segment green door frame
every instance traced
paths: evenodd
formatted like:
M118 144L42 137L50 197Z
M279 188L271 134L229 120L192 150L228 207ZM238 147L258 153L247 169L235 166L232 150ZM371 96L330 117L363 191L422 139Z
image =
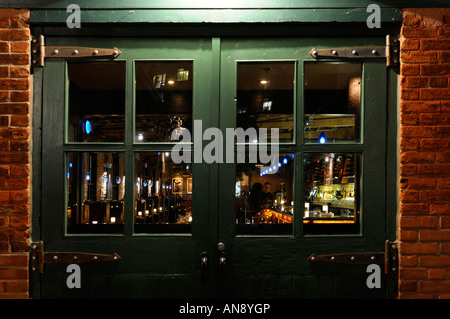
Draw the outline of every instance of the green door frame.
M387 150L386 163L397 163L397 147L396 143L397 129L397 74L396 70L388 69L388 74L386 126L386 141ZM217 127L220 122L219 108L221 95L220 86L220 63L221 37L212 37L211 44L212 59L211 66L213 77L211 81L211 101L210 126ZM396 214L397 208L396 187L397 165L387 165L385 175L387 212L386 216L385 231L387 239L394 241L396 237ZM46 114L43 106L41 89L45 91L47 86L43 85L43 73L48 71L36 69L34 75L34 92L35 102L33 106L34 113L33 122L33 142L35 149L41 150L42 144L42 138L41 131L43 118L52 117L58 114ZM47 175L40 174L39 170L33 170L33 230L32 237L34 242L42 238L40 227L46 227L41 218L43 209L41 199L44 194L39 187L44 175L47 180ZM205 195L205 200L210 200L210 211L217 211L219 204L219 186L210 188L210 192ZM214 252L217 248L217 243L220 239L215 227L208 227L208 233L203 235L210 238L208 250ZM47 160L51 160L45 152L33 152L33 167L41 167ZM212 164L209 168L211 185L217 184L217 176L219 176L219 164ZM227 34L231 30L225 27L218 27L213 29L220 35ZM219 225L218 215L212 214L208 223L212 225ZM65 33L66 29L60 32L55 28L45 28L49 34L58 33ZM33 296L39 297L38 284L33 287ZM106 32L103 28L95 27L87 31L87 35L91 31L95 34L97 29ZM390 297L394 296L395 284L388 292ZM58 86L61 79L53 79L54 85ZM252 28L249 34L255 36L256 29ZM210 285L206 291L214 292L214 288ZM212 266L211 272L217 271L217 266ZM268 33L277 32L272 29L266 29ZM195 28L199 34L203 33L200 28ZM237 27L233 26L232 31L234 35ZM39 279L37 275L34 275L33 281ZM53 99L51 91L46 93ZM304 29L301 33L308 33ZM86 30L80 33L86 34ZM183 35L187 36L190 31ZM294 32L289 30L288 34Z

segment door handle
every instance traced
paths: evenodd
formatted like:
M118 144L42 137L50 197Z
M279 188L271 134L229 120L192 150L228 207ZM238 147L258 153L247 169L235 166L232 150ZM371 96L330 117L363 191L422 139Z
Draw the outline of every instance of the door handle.
M224 251L225 251L225 244L223 242L219 242L217 246L219 253L219 265L222 270L225 266L226 264L226 255Z
M207 277L208 261L208 254L205 252L203 252L200 256L201 271L203 280L206 281Z
M226 263L226 259L225 252L224 254L223 252L219 258L219 264L221 268L225 267Z

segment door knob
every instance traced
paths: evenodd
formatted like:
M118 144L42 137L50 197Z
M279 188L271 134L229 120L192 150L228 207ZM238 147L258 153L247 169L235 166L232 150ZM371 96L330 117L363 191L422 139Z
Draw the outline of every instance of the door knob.
M225 249L225 244L221 242L219 242L217 246L219 251L223 252Z

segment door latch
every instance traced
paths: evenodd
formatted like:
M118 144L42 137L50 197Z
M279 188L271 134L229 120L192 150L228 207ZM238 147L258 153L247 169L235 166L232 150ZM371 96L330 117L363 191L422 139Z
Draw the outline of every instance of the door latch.
M44 41L44 36L40 35L39 37L32 37L31 48L31 66L35 67L37 66L41 67L44 66L44 58L83 58L92 57L90 58L108 57L115 58L121 54L120 50L116 48L111 49L97 48L70 46L45 46Z
M31 263L31 272L40 274L44 273L44 264L71 264L94 263L116 263L120 261L121 257L115 253L111 255L80 252L44 252L44 245L43 241L39 241L31 244L31 257L30 255Z

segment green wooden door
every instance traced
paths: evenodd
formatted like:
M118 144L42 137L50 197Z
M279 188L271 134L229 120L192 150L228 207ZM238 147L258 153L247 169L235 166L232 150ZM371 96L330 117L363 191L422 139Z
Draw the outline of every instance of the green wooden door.
M211 57L211 40L142 39L48 38L45 45L109 48L117 47L123 53L117 58L46 59L44 70L42 154L42 199L41 236L47 252L84 252L100 254L118 254L122 260L116 264L81 264L81 288L68 288L66 281L69 275L66 264L46 264L44 273L40 279L40 297L45 298L113 298L117 297L132 298L200 297L204 292L200 263L201 253L208 250L210 204L209 193L209 167L198 164L176 164L170 153L174 144L169 129L189 128L193 119L201 120L208 126L210 121ZM194 145L188 144L188 153Z
M270 145L273 134L277 133L280 142L277 160L261 168L261 161L251 162L249 155L244 163L219 165L219 230L218 241L225 244L226 263L221 274L220 293L224 296L266 298L386 298L389 282L381 273L382 288L368 288L366 281L369 275L366 265L309 263L308 256L358 252L383 252L386 238L385 228L386 212L386 68L384 59L372 60L336 59L315 61L308 53L313 49L383 45L383 40L324 38L290 39L231 39L223 40L221 46L221 90L220 123L222 129L239 127L263 129L256 138L249 133L246 148L248 155L252 153L251 147L262 145L264 134L268 133L266 141ZM272 200L267 206L252 207L253 195L259 192L270 181Z
M47 251L85 252L121 255L121 262L114 264L81 264L81 288L67 288L67 264L46 264L38 283L41 298L107 297L138 298L273 297L385 297L387 282L383 275L382 288L367 288L366 265L312 264L306 259L312 254L383 251L386 233L386 68L383 60L325 60L318 63L307 53L313 48L383 45L385 39L244 39L48 38L47 45L117 48L123 53L115 59L46 59L43 76L42 190L41 238ZM222 151L211 152L211 134L206 138L200 134L209 128L218 128L224 138L228 129L242 128L246 133L258 132L230 150L224 145ZM261 148L264 131L271 138L279 137L279 152L270 165L251 161L248 155ZM171 152L177 141L171 132L190 133L193 143L183 144L184 160L176 164ZM251 187L260 182L262 196L269 196L262 190L269 180L272 194L263 204L253 196L259 192ZM243 145L246 161L240 163L236 152ZM207 263L202 265L202 256L207 257Z

